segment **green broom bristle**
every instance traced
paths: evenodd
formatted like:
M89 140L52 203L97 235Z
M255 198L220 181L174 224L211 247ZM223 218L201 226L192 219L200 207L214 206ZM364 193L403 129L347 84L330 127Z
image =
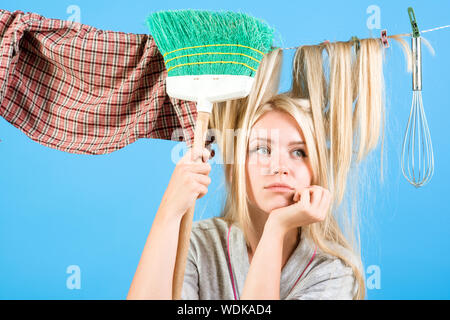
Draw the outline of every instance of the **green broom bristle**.
M217 12L202 10L171 10L152 13L147 19L147 24L159 50L163 56L169 76L215 74L238 75L254 76L264 55L271 51L274 31L268 24L261 20L242 13L228 12Z

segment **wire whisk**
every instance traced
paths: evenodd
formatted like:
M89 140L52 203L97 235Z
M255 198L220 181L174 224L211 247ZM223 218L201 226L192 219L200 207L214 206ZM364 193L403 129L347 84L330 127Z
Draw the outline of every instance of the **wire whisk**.
M431 180L434 172L434 159L433 150L430 132L423 106L422 95L422 76L421 53L421 39L415 18L414 12L412 8L408 8L408 11L413 29L412 44L412 58L413 76L412 81L413 96L411 109L403 141L401 166L404 177L413 185L417 188L423 186Z
M434 171L434 159L431 136L428 125L423 106L421 91L413 91L413 98L412 105L404 138L402 150L402 159L401 166L404 177L413 185L417 188L422 186L429 182L433 175Z

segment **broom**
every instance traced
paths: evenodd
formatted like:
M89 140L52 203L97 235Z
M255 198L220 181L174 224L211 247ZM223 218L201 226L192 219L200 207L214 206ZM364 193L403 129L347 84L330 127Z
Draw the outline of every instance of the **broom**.
M152 13L147 19L148 26L158 48L163 56L167 71L166 86L167 94L173 98L197 102L197 118L194 133L193 148L204 148L210 113L214 103L247 97L253 85L255 74L264 55L273 49L272 44L274 30L263 21L245 14L226 11L218 12L202 10L173 10ZM183 282L195 204L185 214L181 221L173 280L172 295L174 300L180 300Z

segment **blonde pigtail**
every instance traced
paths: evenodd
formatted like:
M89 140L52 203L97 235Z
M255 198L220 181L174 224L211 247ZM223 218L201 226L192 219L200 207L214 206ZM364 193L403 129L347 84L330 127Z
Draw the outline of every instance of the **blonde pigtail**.
M360 48L354 68L355 87L357 92L357 95L353 117L353 130L359 134L354 134L358 144L356 148L356 162L361 162L378 144L381 128L384 127L384 99L383 95L384 91L382 48L382 44L380 39L362 39L360 42Z
M330 164L332 172L331 176L337 203L341 203L345 193L347 176L350 168L352 157L353 134L352 125L353 96L352 79L351 50L352 44L348 42L338 42L334 43L327 43L325 47L327 51L330 62L329 81L329 108L327 114L329 126L326 130L329 134L330 140Z
M326 80L323 69L323 61L322 57L323 47L319 46L301 46L295 53L293 65L293 82L289 95L293 97L303 98L309 99L315 132L325 132L325 127L324 108L326 104L327 86ZM326 135L322 134L318 134L315 138L318 151L319 151L319 168L318 177L314 177L314 181L323 181L325 187L330 189L329 174L327 139Z

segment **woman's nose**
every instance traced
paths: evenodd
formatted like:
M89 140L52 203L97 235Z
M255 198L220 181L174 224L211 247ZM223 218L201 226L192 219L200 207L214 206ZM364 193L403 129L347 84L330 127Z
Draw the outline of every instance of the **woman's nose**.
M274 168L273 170L273 174L286 174L288 173L288 169L285 167L277 166L279 167Z
M289 172L288 168L287 168L283 166L277 166L272 169L273 174L287 174Z
M285 164L285 159L277 153L278 154L274 154L274 156L272 160L272 164L271 169L272 174L287 174L289 170Z

